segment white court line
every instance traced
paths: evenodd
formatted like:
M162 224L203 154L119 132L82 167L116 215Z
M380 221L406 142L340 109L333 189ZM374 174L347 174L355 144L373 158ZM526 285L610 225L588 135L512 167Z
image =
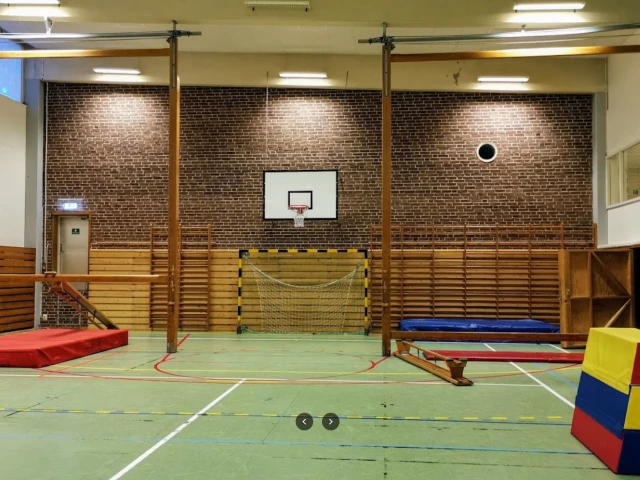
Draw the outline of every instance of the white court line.
M550 346L565 353L571 353L566 350L562 348L552 344L547 344Z
M575 409L575 405L568 400L550 387L517 365L513 362L509 362L511 365L526 375L537 383L555 396L573 409ZM484 345L493 352L497 351L489 345L485 343Z
M319 342L317 341L336 342L366 342L371 343L381 341L377 338L367 339L341 339L319 338L314 337L304 338L295 337L291 338L286 337L272 338L248 338L240 336L236 337L193 337L189 336L189 341L195 340L210 341L233 341L237 342L242 341L278 341L282 342L283 340L296 342L300 341ZM166 338L160 337L129 336L129 339L160 340L166 341Z
M247 382L258 381L278 381L283 382L292 381L320 383L340 383L361 384L365 385L372 384L385 384L389 385L402 384L428 386L446 386L450 384L446 383L431 383L412 381L387 381L365 380L317 379L275 378L247 377L242 378L236 377L218 377L214 378L203 378L203 380L209 380L209 384L218 381L235 381L242 380ZM96 377L97 376L79 374L73 375L55 374L42 377L41 374L0 374L0 377L24 377L41 378L46 380L57 379L78 379L83 380L90 379L94 380L99 379L129 380L134 379L145 379L160 380L168 378L163 376L118 376L108 375ZM524 387L540 387L537 385L525 384L499 383L475 383L476 386ZM174 383L181 383L177 379ZM208 383L203 381L202 384Z
M116 480L122 478L127 473L149 456L185 428L196 420L243 383L244 379L240 381L231 387L218 397L211 402L197 413L191 417L184 423L145 452L110 479L111 480Z

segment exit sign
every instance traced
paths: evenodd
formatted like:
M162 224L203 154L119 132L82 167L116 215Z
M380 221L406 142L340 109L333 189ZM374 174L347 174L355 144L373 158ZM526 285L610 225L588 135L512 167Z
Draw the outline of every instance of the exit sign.
M79 235L80 233L80 228L73 228L71 233L73 234L71 235Z

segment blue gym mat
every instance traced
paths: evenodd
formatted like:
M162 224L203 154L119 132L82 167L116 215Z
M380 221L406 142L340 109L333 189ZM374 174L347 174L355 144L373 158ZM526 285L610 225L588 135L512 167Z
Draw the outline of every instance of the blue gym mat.
M400 321L399 328L400 331L425 332L435 332L439 331L454 332L502 332L525 333L560 333L559 326L532 319L504 320L472 319L417 318L410 318Z

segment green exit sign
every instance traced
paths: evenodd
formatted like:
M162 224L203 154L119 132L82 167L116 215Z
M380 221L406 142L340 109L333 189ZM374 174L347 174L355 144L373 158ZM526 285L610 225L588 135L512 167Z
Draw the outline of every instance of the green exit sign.
M80 233L80 229L78 228L73 228L72 231L72 235L79 235Z

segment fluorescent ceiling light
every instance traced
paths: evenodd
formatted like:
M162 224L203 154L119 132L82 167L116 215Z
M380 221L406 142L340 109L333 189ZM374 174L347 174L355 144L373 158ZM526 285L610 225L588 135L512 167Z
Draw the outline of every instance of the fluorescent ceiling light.
M46 6L55 5L60 5L59 0L12 0L10 1L0 1L0 5L17 6L25 6L29 5L35 6L39 6L48 5Z
M485 83L526 83L529 81L529 77L519 76L492 76L494 77L486 76L478 77L478 82Z
M308 73L300 72L282 72L278 75L282 78L310 79L327 79L327 73L318 73L306 72Z
M520 11L524 12L525 11L529 12L534 11L572 11L581 10L585 7L585 3L581 2L573 2L569 3L551 3L519 4L514 6L514 11L518 12Z
M112 68L95 68L92 70L96 73L101 74L124 75L139 75L141 74L140 70L136 69Z
M273 8L296 9L304 9L307 11L311 8L310 1L306 0L245 0L245 6L254 10L257 8Z

